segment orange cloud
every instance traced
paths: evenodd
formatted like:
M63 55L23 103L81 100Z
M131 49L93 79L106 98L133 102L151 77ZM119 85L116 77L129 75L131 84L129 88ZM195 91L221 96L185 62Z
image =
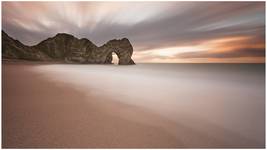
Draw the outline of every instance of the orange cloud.
M265 62L265 44L261 43L253 43L250 41L254 38L247 36L238 36L234 37L227 37L215 39L213 40L203 41L196 45L180 46L171 47L159 49L152 49L138 52L138 51L134 53L134 57L136 61L145 62L152 62L167 63L165 62L174 63L185 63L189 62L194 63L194 62L205 63L211 62L224 63L238 63L236 62L245 63L254 63Z

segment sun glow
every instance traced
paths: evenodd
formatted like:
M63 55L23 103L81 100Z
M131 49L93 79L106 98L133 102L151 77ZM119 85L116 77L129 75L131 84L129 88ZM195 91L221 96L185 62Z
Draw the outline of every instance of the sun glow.
M172 57L180 53L189 52L202 51L209 50L209 48L201 45L199 46L183 46L171 47L159 49L156 49L148 50L140 53L145 54L147 54L156 56L167 57Z
M203 63L214 62L223 63L228 62L232 63L239 62L257 62L257 63L266 61L263 59L265 58L244 57L230 58L186 58L180 57L181 55L179 54L185 54L199 52L203 52L208 54L221 53L233 51L248 48L263 48L266 46L263 44L259 44L255 43L251 44L247 44L247 42L252 38L248 36L238 36L234 37L227 37L210 40L199 42L199 44L191 46L179 46L171 47L156 49L152 49L141 51L136 51L133 55L133 56L137 61L144 62L151 62L156 63L154 62L163 63L186 63L190 62L191 63L198 62Z

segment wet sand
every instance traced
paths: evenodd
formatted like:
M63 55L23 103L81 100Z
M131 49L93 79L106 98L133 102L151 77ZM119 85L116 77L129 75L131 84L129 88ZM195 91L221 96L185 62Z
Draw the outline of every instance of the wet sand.
M265 130L264 111L264 87L259 81L247 81L251 87L258 86L260 89L254 98L253 106L233 103L229 107L237 105L247 110L251 115L243 118L239 116L239 111L234 108L227 109L228 103L218 103L220 99L216 102L222 109L223 114L208 104L196 103L194 108L186 90L178 92L172 90L178 88L171 85L175 80L170 81L161 80L162 76L159 72L148 73L135 68L129 69L124 66L120 68L116 66L84 65L57 65L26 63L10 63L3 63L2 74L2 144L2 148L263 148L265 144L264 134ZM164 72L164 78L172 79L172 72ZM190 84L179 82L179 87L187 89ZM171 101L177 99L177 95L171 93L180 94L181 98L187 102ZM170 91L165 91L161 88L151 87L156 85L166 87ZM228 120L238 117L240 124ZM201 93L196 93L195 98L201 98ZM200 79L206 81L205 73ZM206 98L215 98L206 94ZM192 88L191 95L194 94L194 88ZM151 67L152 71L158 69ZM247 91L242 88L240 92ZM246 120L248 124L242 125ZM188 73L193 72L189 68ZM235 98L242 98L237 95ZM134 79L130 83L129 79ZM214 114L209 113L214 110Z

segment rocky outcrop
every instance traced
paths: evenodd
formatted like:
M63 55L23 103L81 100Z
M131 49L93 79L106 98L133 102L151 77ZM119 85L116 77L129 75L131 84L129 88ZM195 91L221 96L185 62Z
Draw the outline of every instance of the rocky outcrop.
M79 39L71 35L63 33L60 33L55 36L47 39L32 47L39 50L46 54L51 58L55 60L63 60L67 62L80 63L87 63L88 54L90 54L90 51L96 50L97 46L92 43L92 42L86 39Z
M4 32L2 30L2 56L3 58L14 59L34 60L51 60L46 54L32 47L28 46L26 46L17 40L14 39L9 36Z
M99 51L101 51L103 55L99 58L107 63L111 63L112 59L112 52L115 52L117 55L119 59L119 65L131 64L135 64L133 60L131 58L133 52L133 48L128 39L124 38L120 40L112 40L103 45L104 46L99 47Z
M100 47L98 47L93 43L87 39L83 38L84 39L79 39L71 35L63 33L60 33L53 37L45 40L34 46L25 46L20 42L10 37L4 32L2 30L3 43L2 47L3 51L3 58L27 59L30 60L57 60L64 61L70 63L75 63L98 64L112 64L112 52L116 53L119 59L119 65L130 65L135 64L131 57L133 52L133 48L131 44L128 39L124 38L120 40L112 40Z

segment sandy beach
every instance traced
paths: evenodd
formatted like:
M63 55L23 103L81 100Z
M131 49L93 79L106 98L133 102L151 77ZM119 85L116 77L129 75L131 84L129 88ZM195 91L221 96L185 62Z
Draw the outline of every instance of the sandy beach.
M9 62L4 62L2 68L2 148L9 148L265 148L265 75L264 64L221 65L219 69L216 65L208 67L204 64L196 66L192 64L184 65L164 65L157 64L151 65L141 64L133 66L50 64Z

